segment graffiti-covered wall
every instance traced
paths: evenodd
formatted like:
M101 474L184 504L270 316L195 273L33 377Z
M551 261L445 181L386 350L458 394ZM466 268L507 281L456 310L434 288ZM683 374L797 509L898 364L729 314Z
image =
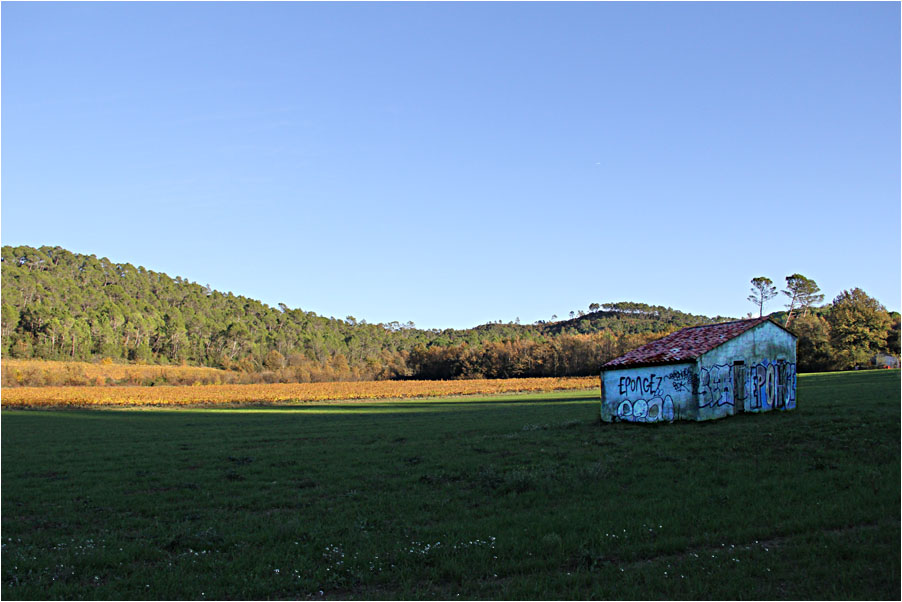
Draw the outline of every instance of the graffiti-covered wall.
M601 377L602 394L601 415L602 419L609 422L619 420L638 422L672 421L678 419L695 419L696 406L694 393L698 386L698 378L695 363L687 363L643 368L627 368L602 372Z
M796 404L796 342L793 336L781 328L769 322L764 322L759 326L748 331L701 356L698 361L699 382L698 405L698 420L716 418L741 412L757 412L775 409L794 409Z

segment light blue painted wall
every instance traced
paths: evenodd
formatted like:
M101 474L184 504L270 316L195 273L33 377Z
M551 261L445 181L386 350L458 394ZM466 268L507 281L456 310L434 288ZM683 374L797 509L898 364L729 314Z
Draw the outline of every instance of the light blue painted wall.
M601 372L602 397L601 410L601 419L610 422L616 419L635 422L671 421L677 419L694 419L697 412L697 405L693 391L693 380L697 378L696 371L695 362L642 368L627 368Z
M740 406L746 411L757 412L775 409L793 409L796 405L796 340L790 333L770 322L766 322L710 351L698 359L699 382L698 399L698 420L706 420L735 414ZM739 361L744 363L734 367L734 363Z
M746 413L796 408L796 340L790 333L770 322L765 322L714 349L692 362L659 366L610 370L601 372L601 419L608 422L619 420L638 422L650 422L680 420L709 420L735 414L740 406Z

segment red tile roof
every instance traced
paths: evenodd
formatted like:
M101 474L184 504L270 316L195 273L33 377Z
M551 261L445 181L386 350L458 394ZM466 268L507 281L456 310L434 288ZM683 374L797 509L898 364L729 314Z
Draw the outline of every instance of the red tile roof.
M759 318L686 328L640 347L603 365L602 369L619 367L653 365L675 363L694 359L760 324L769 321L775 324L768 316Z

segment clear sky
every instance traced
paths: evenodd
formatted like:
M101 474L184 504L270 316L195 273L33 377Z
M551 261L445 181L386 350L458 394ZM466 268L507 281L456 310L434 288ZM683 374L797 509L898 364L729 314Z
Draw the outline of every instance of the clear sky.
M2 244L55 245L188 278L217 289L337 317L350 315L372 322L413 321L420 327L467 327L494 320L531 322L610 301L637 301L710 315L745 316L751 277L768 276L779 284L796 271L816 280L829 299L857 285L895 311L900 304L900 3L385 3L4 3L2 16Z

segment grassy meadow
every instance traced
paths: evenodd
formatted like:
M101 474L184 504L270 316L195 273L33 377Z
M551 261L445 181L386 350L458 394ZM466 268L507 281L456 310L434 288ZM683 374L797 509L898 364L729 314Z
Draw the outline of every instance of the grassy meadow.
M597 390L418 400L332 402L221 409L213 408L2 411L2 598L7 599L455 598L780 599L899 599L900 588L900 382L898 370L799 376L797 411L741 416L712 422L647 425L599 423Z

